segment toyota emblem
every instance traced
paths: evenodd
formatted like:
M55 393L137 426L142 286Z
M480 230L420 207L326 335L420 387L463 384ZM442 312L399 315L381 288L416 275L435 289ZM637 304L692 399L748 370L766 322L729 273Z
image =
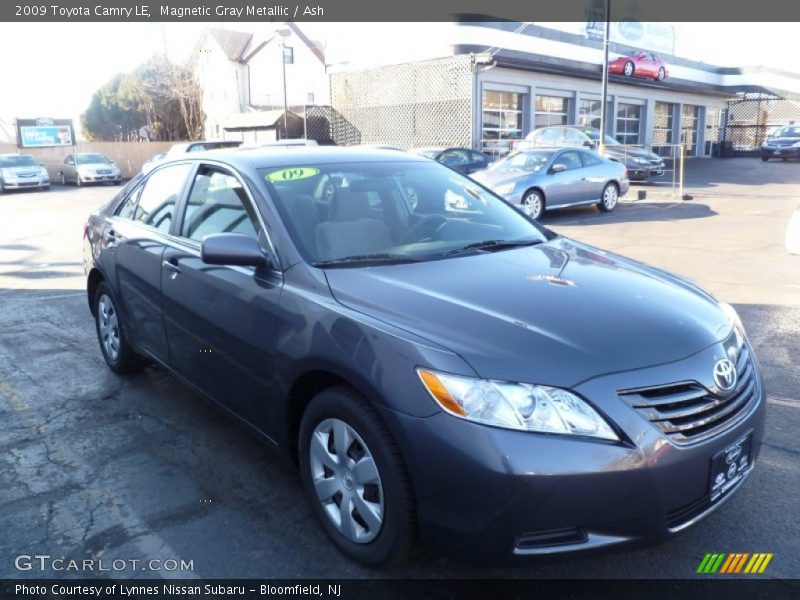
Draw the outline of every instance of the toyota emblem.
M732 390L735 388L738 378L736 368L733 362L727 358L723 358L716 362L713 369L713 378L715 383L720 390L727 392Z

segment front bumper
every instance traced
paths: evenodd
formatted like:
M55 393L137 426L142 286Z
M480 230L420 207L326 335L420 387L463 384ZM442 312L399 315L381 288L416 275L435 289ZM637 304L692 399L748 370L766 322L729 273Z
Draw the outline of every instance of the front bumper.
M800 158L800 147L786 146L781 147L771 146L761 146L760 151L762 157L789 158Z
M6 190L38 189L47 188L51 185L49 179L32 178L26 179L17 178L13 180L3 180L2 187Z
M709 501L711 457L752 431L750 472L759 452L764 427L765 395L756 364L757 397L749 410L722 432L702 442L685 445L674 443L616 395L616 390L638 386L640 381L659 381L659 374L691 373L699 361L697 356L668 365L597 378L574 389L590 400L618 426L625 441L613 443L583 438L522 432L480 425L442 413L426 418L416 418L381 409L407 460L417 498L421 534L426 545L463 558L484 563L513 564L536 556L573 553L582 554L609 548L653 544L699 521L732 497L733 490L713 504Z
M665 172L665 166L663 163L643 165L631 163L626 166L626 169L629 179L637 181L642 181L651 178L663 176Z
M104 182L109 181L121 181L121 174L79 174L78 176L82 183Z

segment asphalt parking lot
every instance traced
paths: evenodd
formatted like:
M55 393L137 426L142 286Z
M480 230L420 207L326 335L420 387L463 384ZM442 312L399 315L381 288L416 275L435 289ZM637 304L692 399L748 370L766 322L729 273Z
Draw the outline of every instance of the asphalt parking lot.
M688 276L738 308L759 357L769 393L766 439L754 474L728 503L700 524L655 548L513 569L482 568L427 553L389 571L368 570L347 561L329 543L306 502L298 473L247 431L234 424L158 368L125 378L112 374L102 361L86 299L81 258L81 236L86 215L116 193L117 187L53 187L51 191L0 195L0 531L0 577L61 576L66 573L16 570L13 558L25 554L48 554L54 557L193 561L193 573L122 571L114 575L134 577L445 577L452 578L691 577L706 552L774 552L774 557L764 576L800 578L800 503L800 372L800 256L787 255L782 242L789 215L800 199L800 164L742 159L697 161L687 166L687 201L645 199L625 202L608 215L589 208L549 214L544 224L558 232Z

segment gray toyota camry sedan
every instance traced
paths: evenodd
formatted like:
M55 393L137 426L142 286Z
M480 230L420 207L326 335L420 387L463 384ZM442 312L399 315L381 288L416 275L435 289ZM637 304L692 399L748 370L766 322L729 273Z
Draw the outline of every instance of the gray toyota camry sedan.
M754 354L735 311L686 279L557 235L541 227L476 182L428 159L386 150L311 148L300 151L258 150L198 153L159 163L88 219L84 239L88 297L104 359L113 371L126 374L154 362L253 429L297 464L314 511L334 544L351 559L372 565L399 561L420 539L429 547L487 563L511 563L553 553L572 554L657 542L696 523L729 499L753 470L764 430L765 392ZM411 185L418 192L413 207L405 192Z

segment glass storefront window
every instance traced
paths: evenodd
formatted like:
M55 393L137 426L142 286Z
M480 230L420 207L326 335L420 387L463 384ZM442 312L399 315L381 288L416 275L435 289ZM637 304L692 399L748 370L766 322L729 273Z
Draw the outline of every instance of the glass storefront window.
M681 117L681 143L684 147L684 152L688 155L694 154L697 142L697 131L699 107L692 105L683 105Z
M522 118L523 94L519 93L484 90L483 95L482 118L482 151L492 155L504 155L510 150L512 141L522 140Z
M601 100L595 100L583 99L579 101L578 112L578 125L592 127L599 129L600 127L601 115Z
M637 105L619 102L617 106L617 113L616 138L621 144L630 145L635 145L639 144L639 134L641 118L641 106Z
M653 146L652 151L662 156L667 156L671 155L671 150L668 145L673 144L673 124L674 104L663 102L656 102L654 107L653 130Z
M563 125L567 124L568 114L568 99L566 98L555 96L537 95L535 101L534 128L553 125Z

